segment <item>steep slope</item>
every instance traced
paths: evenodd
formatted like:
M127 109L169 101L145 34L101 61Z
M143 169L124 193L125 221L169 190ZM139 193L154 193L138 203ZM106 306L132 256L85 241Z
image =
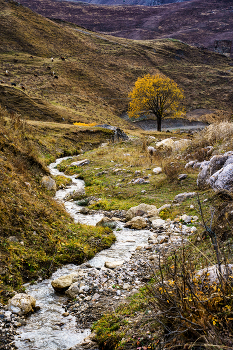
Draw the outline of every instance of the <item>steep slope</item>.
M140 40L150 39L173 38L181 40L189 44L206 47L213 50L215 40L232 40L233 36L233 8L231 0L193 0L158 6L149 7L133 6L124 6L132 3L127 1L121 1L121 6L97 6L65 1L47 0L22 0L22 3L39 13L47 17L58 18L75 23L91 30L110 34L116 36ZM145 4L143 0L136 3L139 4ZM104 1L105 5L113 2ZM93 0L103 4L100 0Z

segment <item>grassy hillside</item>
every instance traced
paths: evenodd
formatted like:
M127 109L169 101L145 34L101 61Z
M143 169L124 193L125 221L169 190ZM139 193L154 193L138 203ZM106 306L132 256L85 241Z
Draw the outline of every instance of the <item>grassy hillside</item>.
M51 161L60 155L77 153L82 146L83 150L90 148L90 141L95 146L111 137L111 132L98 129L79 130L74 126L44 123L29 125L21 120L15 115L8 115L5 110L0 109L0 179L1 183L0 192L0 301L11 295L12 289L18 290L24 282L31 281L40 277L44 278L48 275L57 267L65 263L80 263L93 256L99 250L110 245L113 241L114 237L109 230L76 224L71 219L62 206L53 199L54 191L49 191L42 187L41 182L42 177L49 174L45 164ZM58 184L61 184L62 179L56 179ZM95 240L98 240L98 245L95 245Z
M10 110L15 110L25 117L33 119L49 121L54 120L69 123L76 121L83 122L109 123L127 128L131 126L126 122L118 117L127 110L128 102L128 94L138 77L148 73L153 74L161 72L172 78L184 89L186 97L185 104L186 109L204 108L219 109L231 111L233 98L231 87L233 76L231 68L231 60L219 55L205 52L175 40L149 41L134 41L96 34L67 23L55 23L14 2L7 2L0 0L1 45L0 50L1 72L0 77L2 93L0 103ZM55 61L50 62L53 56ZM7 69L8 75L4 75Z

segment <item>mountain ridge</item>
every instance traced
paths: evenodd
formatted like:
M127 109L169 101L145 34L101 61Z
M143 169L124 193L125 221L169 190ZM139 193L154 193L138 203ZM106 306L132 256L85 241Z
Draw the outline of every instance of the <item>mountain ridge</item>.
M74 23L87 29L98 32L131 39L136 40L145 40L171 38L180 40L192 45L205 47L213 51L216 40L233 40L233 8L232 1L228 0L193 0L157 6L114 6L86 4L81 4L76 2L47 0L21 0L22 4L29 7L34 11L39 13L46 17L55 18Z

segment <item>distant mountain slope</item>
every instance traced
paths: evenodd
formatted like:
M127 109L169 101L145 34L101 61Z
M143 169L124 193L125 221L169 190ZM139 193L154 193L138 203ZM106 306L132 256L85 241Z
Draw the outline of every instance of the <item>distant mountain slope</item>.
M152 7L132 6L102 6L82 4L76 2L49 0L21 0L22 4L47 17L56 18L75 23L88 29L103 33L107 33L115 36L127 38L144 40L148 39L175 38L192 45L203 46L213 50L215 40L233 40L233 4L232 0L194 0ZM103 1L101 0L92 0L95 1Z
M190 0L84 0L86 1L78 0L71 0L74 2L79 2L92 4L107 5L136 5L153 6L162 5L172 3L174 3L188 1ZM66 0L68 1L70 0Z

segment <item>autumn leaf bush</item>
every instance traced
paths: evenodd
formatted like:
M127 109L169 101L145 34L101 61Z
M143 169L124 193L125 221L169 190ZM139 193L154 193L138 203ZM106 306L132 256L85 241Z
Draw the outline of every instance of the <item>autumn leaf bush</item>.
M202 273L197 273L197 259L192 255L190 247L183 247L180 253L174 253L165 264L159 263L159 273L154 274L155 284L147 286L149 295L149 303L153 306L155 319L163 329L163 335L158 348L163 349L177 349L186 343L186 349L200 349L204 346L210 349L217 345L222 345L229 349L233 347L233 301L232 297L233 291L233 271L229 268L222 266L221 273L216 266L215 278L212 277L212 269L205 268ZM206 263L208 267L208 262L206 257Z

